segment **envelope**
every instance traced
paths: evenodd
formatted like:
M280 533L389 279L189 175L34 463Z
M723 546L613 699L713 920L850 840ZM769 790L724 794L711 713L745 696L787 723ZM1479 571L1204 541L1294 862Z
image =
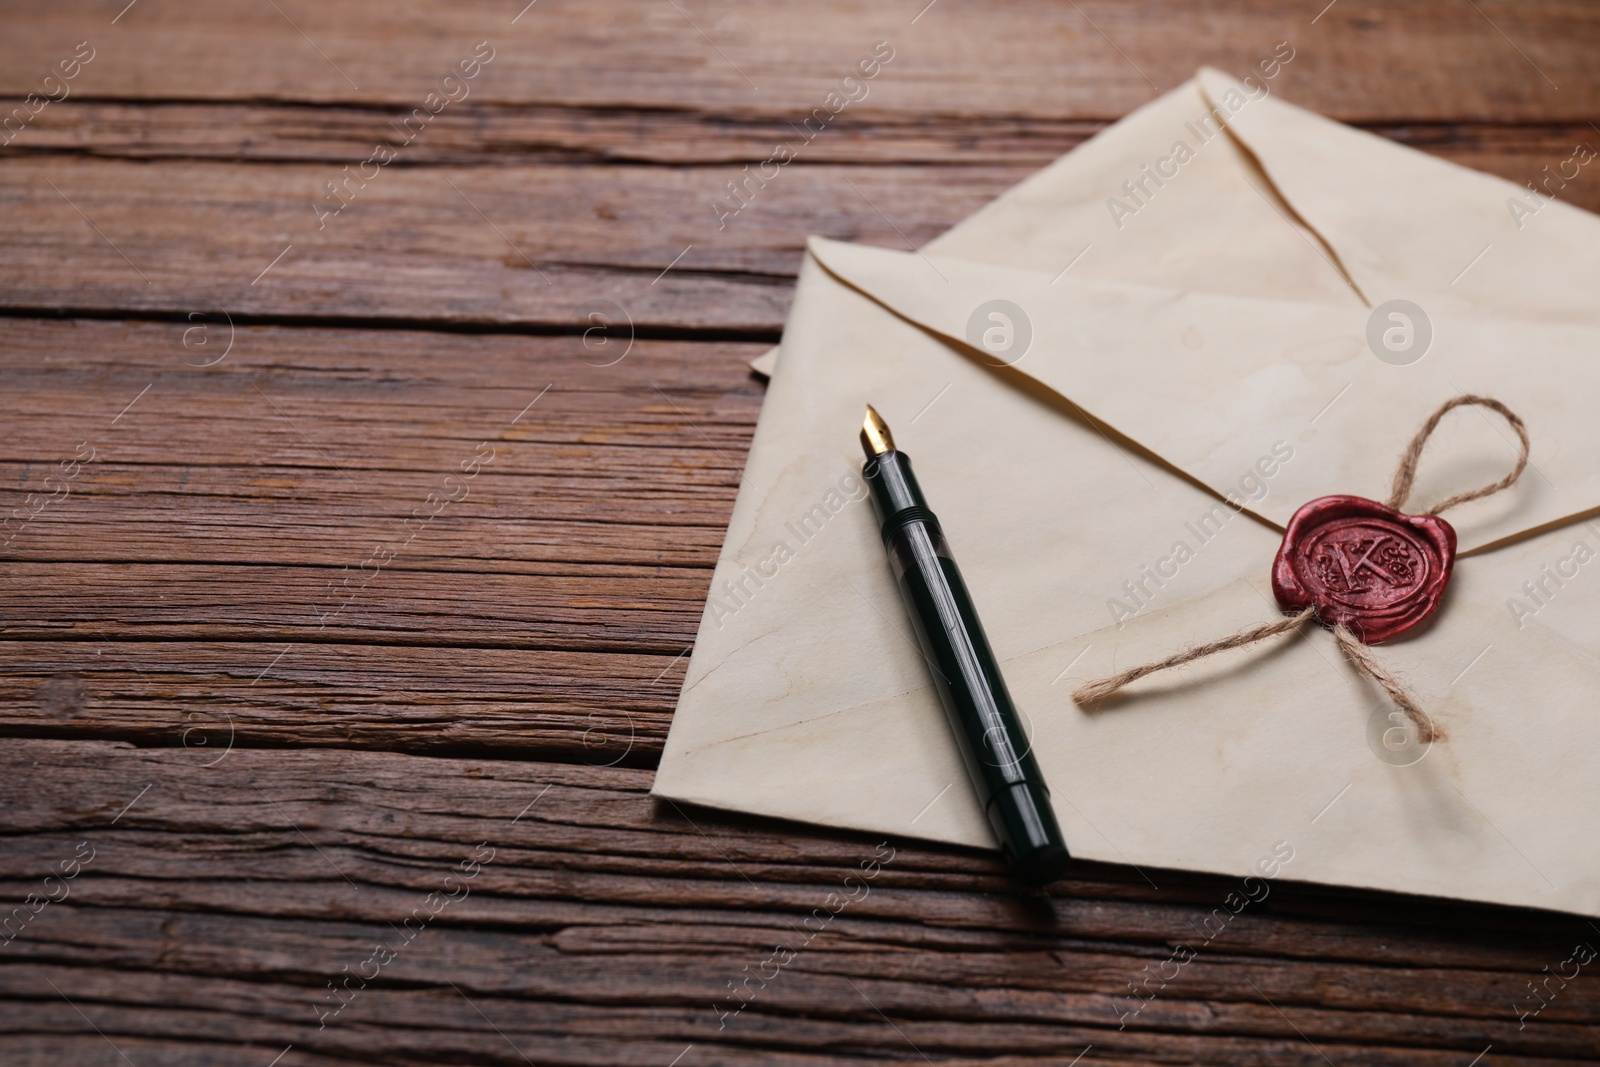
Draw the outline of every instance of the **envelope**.
M1600 850L1568 830L1600 819L1600 658L1599 468L1600 314L1585 292L1600 275L1600 220L1521 186L1455 166L1300 110L1271 96L1265 83L1208 71L1116 124L923 249L908 253L812 239L654 787L660 797L841 828L994 848L884 557L855 439L865 402L874 403L916 465L1021 711L1074 857L1136 866L1294 879L1600 915ZM1512 488L1449 512L1461 549L1449 592L1430 624L1374 649L1448 735L1434 744L1405 743L1403 718L1316 626L1143 679L1103 706L1082 709L1068 695L1078 684L1277 617L1268 572L1290 514L1312 498L1343 492L1382 499L1405 445L1440 402L1465 392L1497 397L1524 418L1533 440L1529 470ZM1428 444L1408 511L1502 477L1518 457L1510 429L1472 408L1452 412Z

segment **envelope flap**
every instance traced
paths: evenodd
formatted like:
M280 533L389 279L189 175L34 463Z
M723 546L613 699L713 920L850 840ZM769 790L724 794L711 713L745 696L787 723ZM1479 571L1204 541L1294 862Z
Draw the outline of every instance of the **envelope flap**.
M1600 218L1554 198L1598 157L1591 142L1575 143L1529 171L1523 185L1475 171L1300 109L1211 68L1197 74L1200 91L1231 136L1249 152L1286 203L1324 240L1339 263L1374 306L1395 298L1410 299L1433 315L1466 312L1600 324L1600 308L1592 298L1593 280L1600 275Z
M1465 553L1589 512L1600 505L1600 471L1586 460L1600 444L1600 421L1586 415L1600 395L1600 372L1591 369L1600 331L1570 324L1440 318L1433 343L1449 353L1401 367L1378 360L1367 343L1368 313L1320 304L1240 298L1044 275L918 253L904 253L812 238L810 251L828 271L890 310L951 342L972 357L1081 409L1130 448L1143 449L1230 503L1280 527L1310 499L1336 493L1386 497L1398 458L1417 429L1443 400L1466 391L1495 396L1523 415L1535 440L1531 473L1509 490L1450 512ZM1516 462L1516 440L1503 424L1468 413L1446 420L1430 443L1410 505L1415 512L1447 496L1497 480Z

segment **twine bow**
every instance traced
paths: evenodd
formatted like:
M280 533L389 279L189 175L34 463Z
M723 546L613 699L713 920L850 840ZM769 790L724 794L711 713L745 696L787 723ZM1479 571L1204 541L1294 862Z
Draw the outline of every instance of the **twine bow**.
M1457 407L1472 405L1486 408L1502 416L1517 434L1520 444L1518 461L1508 475L1488 486L1446 498L1423 514L1434 516L1460 504L1492 495L1512 486L1520 477L1528 464L1530 441L1523 420L1497 399L1469 394L1450 399L1434 412L1411 441L1401 459L1386 506L1400 511L1410 496L1421 455L1428 440L1446 414ZM1297 629L1315 616L1315 608L1311 607L1269 623L1251 627L1224 638L1189 648L1159 661L1135 667L1085 684L1072 692L1072 699L1081 706L1101 702L1126 686L1146 676L1217 653L1249 645ZM1336 642L1358 671L1373 679L1415 724L1422 744L1445 738L1399 680L1382 665L1373 651L1343 624L1331 626Z

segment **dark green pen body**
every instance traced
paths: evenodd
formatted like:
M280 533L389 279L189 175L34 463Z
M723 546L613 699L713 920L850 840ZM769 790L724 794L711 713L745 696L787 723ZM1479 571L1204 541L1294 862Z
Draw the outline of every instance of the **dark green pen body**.
M1003 851L1019 875L1037 883L1058 877L1068 857L1063 838L1049 803L1049 792L959 570L946 545L936 516L928 509L904 453L889 450L868 461L864 468L882 522L885 546L945 710L984 809Z

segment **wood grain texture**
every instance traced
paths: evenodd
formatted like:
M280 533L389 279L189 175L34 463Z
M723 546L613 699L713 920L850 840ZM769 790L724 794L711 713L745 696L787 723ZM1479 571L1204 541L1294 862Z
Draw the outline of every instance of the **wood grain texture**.
M649 765L660 751L763 391L745 365L761 346L645 341L618 332L586 338L258 327L233 331L215 317L170 323L12 321L4 344L10 433L0 447L0 511L30 513L29 498L47 501L0 552L0 617L9 669L0 679L0 735L116 736L153 744L305 744L458 751L475 746ZM63 498L52 500L46 481L84 440L96 449Z
M1600 13L1580 0L1379 3L1343 0L1318 16L1317 5L1274 1L1118 4L1104 0L1063 5L1041 0L987 6L942 0L937 5L842 2L640 4L622 0L543 0L517 17L522 4L492 0L433 5L417 0L351 0L336 4L216 0L200 15L170 0L143 0L114 23L99 0L63 0L38 7L0 43L0 91L21 95L85 38L98 50L76 85L80 95L107 98L377 102L414 106L477 40L490 40L497 52L470 99L499 103L552 103L584 107L686 107L724 112L808 112L878 40L889 40L896 53L868 99L899 112L1114 118L1188 78L1203 63L1244 74L1281 41L1292 42L1307 105L1345 121L1476 118L1501 122L1593 118L1600 93L1588 71Z
M1600 986L1587 977L1571 983L1523 1030L1508 1007L1527 979L1591 934L1576 918L1344 893L1278 881L1264 902L1211 941L1164 991L1120 1031L1115 992L1186 940L1232 886L1226 880L1152 871L1157 889L1129 869L1085 865L1048 897L1020 895L987 856L767 825L649 800L647 771L505 761L428 759L388 754L234 751L210 768L182 750L143 750L96 742L23 741L7 746L0 782L0 888L23 895L71 855L93 853L61 903L48 905L0 953L0 1034L32 1064L70 1053L109 1063L109 1048L82 1040L83 1014L130 1056L195 1041L224 1063L254 1063L291 1044L299 1061L665 1064L691 1046L681 1063L977 1062L1062 1063L1094 1044L1099 1061L1278 1063L1462 1063L1491 1043L1500 1064L1581 1062L1593 1055ZM787 940L798 953L739 1010L727 987ZM339 1014L326 983L360 967L380 941L398 950L373 981L352 984ZM397 929L435 892L456 896L423 922ZM802 946L794 926L826 907L839 908ZM445 880L473 855L488 857L472 880ZM868 870L847 906L822 902Z
M678 807L647 797L764 392L745 364L778 336L807 234L903 248L924 242L1204 63L1241 74L1285 40L1297 51L1274 87L1285 99L1520 184L1600 137L1600 87L1590 75L1600 9L1574 0L1291 3L963 3L490 2L65 0L10 5L0 40L0 120L84 39L96 50L65 98L0 138L0 416L0 772L0 1060L21 1065L734 1064L1560 1064L1600 1059L1600 989L1587 969L1526 1018L1536 983L1600 931L1575 918L1275 882L1132 1017L1129 990L1200 934L1231 880L1083 864L1046 896L1020 894L989 855L898 841L862 896L808 938L804 926L880 851L877 840ZM708 203L745 166L762 160L880 39L896 51L860 99L724 229ZM321 227L311 205L409 116L480 39L496 50L469 88ZM494 859L409 942L407 922L482 843ZM65 899L19 921L14 909L81 846L95 850ZM362 967L380 941L400 949L335 1017L329 984ZM1561 195L1600 209L1600 182L1585 170ZM803 947L773 978L740 984L798 938ZM80 444L94 451L56 495Z

